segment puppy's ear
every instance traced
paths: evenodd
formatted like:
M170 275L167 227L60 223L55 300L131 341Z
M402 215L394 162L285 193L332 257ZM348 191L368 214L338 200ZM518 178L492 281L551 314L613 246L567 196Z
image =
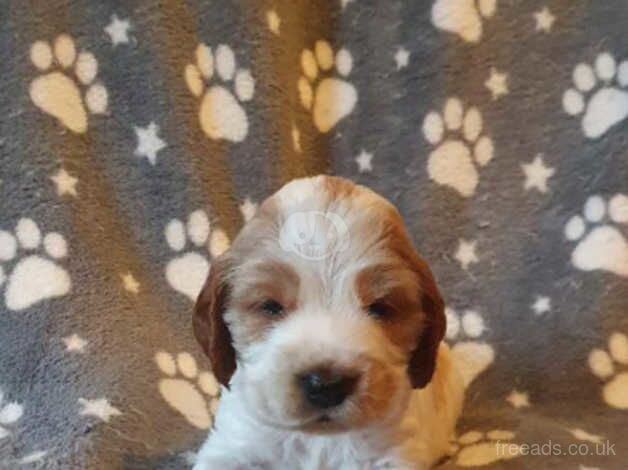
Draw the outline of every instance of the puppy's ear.
M193 317L193 326L195 337L210 360L213 372L219 382L227 388L230 379L236 368L235 351L232 344L232 338L224 319L224 314L229 296L230 290L225 278L228 262L224 254L212 263L208 277L195 305Z
M425 318L423 328L418 340L417 346L410 359L408 371L413 388L423 388L429 383L435 370L439 346L445 334L446 326L446 319L444 311L444 303L431 271L426 263L417 256L415 263L415 269L419 277L421 285L421 305Z

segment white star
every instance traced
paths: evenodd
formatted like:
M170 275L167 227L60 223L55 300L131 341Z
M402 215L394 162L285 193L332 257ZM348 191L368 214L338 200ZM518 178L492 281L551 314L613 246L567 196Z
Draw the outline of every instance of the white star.
M524 189L528 190L532 188L535 188L542 193L547 192L547 180L555 173L555 169L551 167L546 167L544 163L541 155L537 155L531 163L521 165L523 171L525 175Z
M546 312L549 312L551 308L551 301L549 297L543 296L537 296L536 300L531 306L534 312L537 316L541 315Z
M505 400L510 403L513 407L517 408L528 407L530 406L528 393L524 392L520 392L514 389Z
M547 33L551 31L552 26L556 18L550 11L546 6L543 9L533 14L535 18L536 22L536 31L543 31Z
M400 46L397 50L394 57L395 59L397 70L399 70L402 68L406 67L408 65L410 53L405 48Z
M87 341L81 338L76 334L72 334L72 335L61 339L64 343L67 351L73 351L82 352L87 344Z
M269 10L266 15L267 23L270 30L276 35L280 35L280 28L281 20L275 10Z
M467 270L470 264L478 262L478 257L475 251L476 249L477 241L472 241L470 242L460 238L458 248L455 257L460 263L463 269Z
M490 90L493 100L497 100L500 96L505 95L509 92L507 82L508 78L508 74L504 73L500 73L496 68L492 67L490 72L490 76L485 82L485 87Z
M119 19L117 15L113 14L111 18L111 22L104 28L105 32L109 35L111 40L114 47L120 44L127 43L129 42L128 31L131 26L129 20L123 20Z
M134 277L132 273L129 272L121 275L121 279L122 279L125 290L126 290L135 294L139 292L140 288L140 284Z
M79 412L80 415L86 415L95 416L106 422L109 421L111 416L122 415L121 411L110 405L109 401L105 398L91 400L82 398L78 398L78 403L84 407Z
M244 201L240 206L240 210L245 222L248 222L254 215L257 210L257 204L253 203L247 196Z
M354 159L358 165L358 169L360 173L372 171L372 162L373 154L365 151L366 150L362 149L359 155Z
M157 135L159 131L159 127L155 122L151 122L147 127L143 128L139 127L135 127L135 131L138 139L138 144L135 150L134 154L141 157L143 156L147 158L152 165L155 165L157 157L157 153L161 150L166 147L166 142Z
M67 194L77 197L76 185L78 181L78 178L71 176L66 170L62 168L54 175L49 178L55 183L57 194L60 196Z

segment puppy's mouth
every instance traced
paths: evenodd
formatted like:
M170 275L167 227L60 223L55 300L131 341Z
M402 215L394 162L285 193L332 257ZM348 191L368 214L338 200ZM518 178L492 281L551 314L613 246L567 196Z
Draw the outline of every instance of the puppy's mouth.
M328 414L322 414L324 415L315 416L297 423L288 424L282 423L266 423L280 429L298 431L314 434L329 434L346 431L348 428L340 419L334 418Z
M332 434L345 432L353 428L341 418L328 414L323 414L303 424L300 428L302 432L314 434Z

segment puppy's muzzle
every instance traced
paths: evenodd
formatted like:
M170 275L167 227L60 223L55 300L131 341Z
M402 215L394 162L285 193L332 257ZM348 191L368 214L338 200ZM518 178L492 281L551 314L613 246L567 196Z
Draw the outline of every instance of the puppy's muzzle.
M340 405L354 392L359 379L359 375L355 373L340 372L329 368L319 368L302 373L297 377L299 385L304 397L309 404L319 409L329 409Z

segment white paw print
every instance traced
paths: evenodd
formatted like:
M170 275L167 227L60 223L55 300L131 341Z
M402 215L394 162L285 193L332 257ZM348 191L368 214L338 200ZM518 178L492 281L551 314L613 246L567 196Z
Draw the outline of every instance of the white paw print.
M482 117L477 107L471 107L465 111L461 102L458 98L452 97L446 101L442 115L436 111L432 111L427 114L423 123L423 133L427 141L436 147L430 154L428 160L428 173L431 179L439 184L451 187L465 197L469 197L474 194L479 179L478 166L484 166L493 158L494 150L492 139L482 135L483 125ZM451 135L447 136L448 131Z
M582 121L582 129L586 137L593 139L601 137L612 127L628 117L628 91L621 89L628 86L628 61L624 61L617 65L613 56L608 53L601 53L596 58L594 68L585 63L580 63L574 68L573 75L574 88L568 89L563 95L563 107L566 113L573 116L583 114Z
M335 56L329 42L320 40L315 43L314 52L308 49L304 49L301 54L301 66L303 75L298 79L298 88L301 104L307 110L312 112L314 124L321 133L325 133L329 131L352 112L356 104L358 96L355 87L345 79L332 76L334 67L337 74L341 77L347 78L353 68L353 60L349 51L343 48L338 51Z
M458 466L465 467L475 467L489 465L501 461L509 460L522 455L520 446L512 441L515 436L514 432L502 430L493 430L486 433L474 430L466 433L459 437L452 446L452 452L455 453L455 461Z
M483 19L492 17L496 10L496 0L436 0L432 7L431 15L432 23L439 29L458 34L465 42L477 42L481 39L483 27Z
M11 431L7 427L17 422L23 416L23 406L15 402L4 403L4 398L2 390L0 388L0 440L9 436Z
M173 258L166 266L166 279L173 289L187 296L190 300L195 301L205 281L209 271L209 259L207 253L207 248L212 257L220 256L229 246L229 241L225 233L220 229L211 230L209 220L206 213L202 210L196 210L190 214L186 225L178 219L171 220L166 227L165 234L168 245L175 252L185 252ZM188 238L194 248L185 250Z
M459 369L466 387L468 387L475 379L479 375L489 367L494 360L494 348L487 343L478 340L487 329L481 316L476 312L472 310L467 310L460 316L452 308L447 308L445 313L447 318L447 328L446 337L452 345L451 349L454 359L459 365ZM470 338L464 341L464 337Z
M37 41L31 46L30 57L33 64L40 70L46 73L36 77L30 84L30 96L34 104L46 113L56 118L66 127L76 133L85 133L88 127L87 112L94 114L101 114L107 112L108 96L107 89L100 83L96 81L98 70L98 62L92 53L85 51L77 53L74 41L70 35L62 34L55 39L53 47L46 41ZM70 78L71 66L76 78ZM81 90L81 86L86 88L84 95Z
M613 273L622 276L628 276L628 241L622 233L614 224L628 224L628 196L621 194L615 194L607 204L601 196L592 196L587 199L584 208L584 218L578 215L570 218L565 226L565 234L567 239L571 241L579 241L571 255L573 265L578 269L586 271L601 270ZM593 224L592 228L587 229L587 223Z
M68 272L48 257L58 260L67 256L67 243L61 234L54 232L46 234L43 238L43 253L38 254L18 253L18 248L27 252L37 250L41 250L42 236L40 229L32 219L23 218L18 221L15 231L15 236L8 231L0 230L0 263L15 262L13 268L7 271L0 265L0 286L5 284L4 298L6 306L10 310L17 311L25 309L45 299L64 296L70 291L71 283Z
M202 99L199 110L199 118L201 127L207 136L214 140L225 140L233 142L241 142L246 138L249 126L247 114L241 104L253 99L255 83L251 73L245 69L237 68L234 53L228 45L219 44L213 52L206 44L200 43L195 50L196 64L188 64L185 69L185 79L189 90L195 96ZM234 80L234 90L230 91L226 85ZM212 81L222 80L223 84L212 84Z
M159 369L165 376L159 380L159 391L169 405L183 415L188 422L199 429L208 429L212 422L212 417L215 413L218 402L220 391L219 384L212 373L198 370L197 363L193 356L186 352L180 352L175 359L169 352L160 351L155 354L155 360Z
M608 352L601 349L595 349L590 353L588 362L592 372L599 378L606 382L603 388L602 394L605 402L610 406L619 409L628 409L628 337L624 334L616 332L609 337L608 344ZM614 363L624 367L621 372L617 372Z

